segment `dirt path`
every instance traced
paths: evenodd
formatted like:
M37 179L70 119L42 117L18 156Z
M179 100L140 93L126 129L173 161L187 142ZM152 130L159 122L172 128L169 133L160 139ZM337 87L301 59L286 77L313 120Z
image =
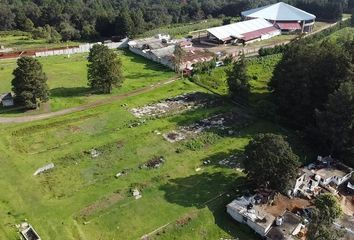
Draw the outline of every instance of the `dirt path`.
M68 114L85 110L103 105L111 103L118 100L122 100L132 96L135 96L144 93L149 92L165 85L170 84L176 81L178 78L177 76L168 80L162 81L155 84L126 93L120 95L114 96L108 98L79 106L61 110L59 111L51 112L28 116L10 117L0 117L0 124L15 123L21 123L47 119Z

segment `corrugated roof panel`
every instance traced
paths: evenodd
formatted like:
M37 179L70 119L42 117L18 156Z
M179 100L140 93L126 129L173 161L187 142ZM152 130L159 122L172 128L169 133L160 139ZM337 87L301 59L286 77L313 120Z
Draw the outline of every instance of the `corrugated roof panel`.
M309 13L290 5L283 2L279 2L279 3L274 4L258 8L257 8L242 12L242 16L254 18L263 18L268 20L281 21L300 21L313 20L317 17L314 15Z
M245 33L255 31L273 26L271 23L264 19L253 19L247 21L239 22L223 26L207 29L207 31L217 38L221 40L227 39L231 36L243 35Z

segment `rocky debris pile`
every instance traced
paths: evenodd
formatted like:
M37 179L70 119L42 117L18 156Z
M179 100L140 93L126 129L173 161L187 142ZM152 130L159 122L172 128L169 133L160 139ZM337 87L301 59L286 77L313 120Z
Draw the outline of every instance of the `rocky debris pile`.
M129 171L133 170L131 169L123 169L123 170L119 172L115 175L116 178L120 178L119 177L127 175Z
M168 98L157 103L147 105L143 107L137 108L132 108L131 111L133 115L139 118L146 117L158 117L163 116L170 113L174 113L186 111L192 109L204 107L214 105L217 101L221 101L217 97L211 96L205 93L199 92L195 92L193 93L189 93L170 98Z
M180 141L192 136L194 136L202 132L212 129L216 130L229 135L232 135L236 132L231 128L236 124L245 123L247 118L236 113L232 112L227 112L229 113L224 113L215 115L210 117L196 122L190 125L181 127L176 131L169 132L163 135L166 140L172 143Z
M139 190L135 188L135 189L132 190L132 194L133 196L136 200L141 198L142 196Z
M172 143L180 141L185 139L187 137L180 132L173 131L165 134L163 134L164 139L167 141Z
M55 167L54 163L49 163L51 164L48 164L36 170L33 175L35 176L45 172L49 170L54 168Z
M95 149L91 149L90 152L91 157L93 158L97 158L100 154L100 152L99 151Z
M242 156L239 154L233 154L223 159L218 162L219 165L225 167L241 169Z
M150 169L157 168L161 167L164 163L165 161L164 157L161 156L157 157L158 156L154 157L140 166L139 168L146 168Z
M144 119L141 119L137 120L133 120L128 123L128 127L130 128L134 128L142 125L146 123L146 120Z

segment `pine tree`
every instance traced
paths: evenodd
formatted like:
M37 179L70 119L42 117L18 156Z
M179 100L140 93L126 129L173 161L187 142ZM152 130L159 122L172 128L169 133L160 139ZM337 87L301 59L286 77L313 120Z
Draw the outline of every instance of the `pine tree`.
M102 93L110 93L114 85L115 86L121 86L124 80L122 72L122 65L121 61L117 56L113 50L109 50L107 46L97 44L93 46L93 47L90 51L88 59L89 62L88 67L88 85L95 91Z
M49 93L47 83L46 84L47 78L44 72L43 72L41 63L37 60L33 58L27 57L23 57L17 60L18 67L13 71L14 78L12 81L12 89L15 94L15 103L21 106L24 106L29 109L33 109L37 107L40 101L44 102L48 100Z
M323 111L316 110L316 121L320 138L320 140L325 141L325 146L329 149L331 154L337 154L344 158L345 155L354 155L350 154L354 146L354 82L345 82L347 83L342 83L339 89L329 96L329 99ZM354 166L354 162L350 163ZM351 159L354 156L348 157Z
M249 77L247 73L247 66L244 54L242 54L239 59L232 64L231 68L230 68L226 70L227 78L227 83L229 91L229 94L232 98L247 99L250 92Z

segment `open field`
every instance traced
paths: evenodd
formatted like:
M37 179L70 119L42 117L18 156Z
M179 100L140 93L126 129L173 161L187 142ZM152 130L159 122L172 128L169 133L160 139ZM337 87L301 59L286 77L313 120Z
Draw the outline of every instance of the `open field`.
M250 81L252 94L250 99L251 103L255 103L263 99L268 96L268 92L267 85L272 76L274 68L281 58L281 54L262 57L256 57L247 59L248 65L248 74L251 80ZM197 81L211 88L212 90L217 92L218 94L225 95L227 94L227 85L226 80L225 67L221 67L214 70L209 74L207 73L201 75L196 78Z
M124 93L153 84L159 81L169 79L175 75L172 71L157 64L135 55L127 51L119 51L118 53L122 60L123 66L123 73L125 78L125 82L121 88L115 88L111 95L97 95L91 94L87 84L87 59L86 61L87 54L80 54L72 55L69 59L65 56L55 56L44 58L38 58L43 65L43 71L47 74L50 91L50 107L51 111L55 111L91 102L99 99L103 99L113 95L118 95ZM16 66L16 60L4 60L0 62L0 93L11 90L12 71ZM18 115L17 111L5 113L8 115Z
M0 235L6 239L18 239L14 225L26 219L35 227L43 239L56 239L59 235L61 239L136 239L169 223L164 232L158 235L152 234L154 239L218 239L222 238L257 239L246 227L234 223L225 212L225 204L233 199L226 195L216 198L220 194L227 192L233 196L237 193L232 189L243 189L239 185L244 183L243 173L217 163L231 154L242 154L243 149L253 135L262 132L273 132L282 133L288 136L296 151L304 152L299 140L294 134L268 122L249 116L247 122L240 125L236 121L232 128L235 134L231 135L211 130L181 142L171 143L163 139L162 134L215 114L232 111L247 117L248 113L225 102L212 106L194 109L188 112L156 118L138 119L129 112L131 108L141 106L184 93L205 90L187 81L180 80L172 84L138 96L89 110L45 121L16 125L0 125L0 132L3 137L0 141L0 158L3 173L0 177ZM159 169L145 169L138 166L155 156L163 156L165 162ZM50 162L55 164L55 169L38 176L32 175L36 169ZM137 200L132 198L130 190L136 187L142 192L142 198ZM97 158L92 158L88 152L93 147L101 153ZM118 178L113 177L124 169L127 174ZM211 160L211 164L203 165L204 160Z
M16 32L16 34L10 32L1 34L3 32L0 32L0 42L0 46L4 46L6 48L12 48L14 52L15 51L19 51L29 49L55 48L71 46L77 46L81 43L77 42L72 42L72 41L56 43L47 43L45 39L32 39L30 35L31 34L26 33Z
M150 37L160 33L170 34L172 36L176 38L186 37L189 34L195 31L202 30L213 27L220 26L222 23L222 19L219 19L215 18L213 19L209 19L197 22L188 23L180 24L172 24L174 25L159 28L148 31L141 35L141 37Z

